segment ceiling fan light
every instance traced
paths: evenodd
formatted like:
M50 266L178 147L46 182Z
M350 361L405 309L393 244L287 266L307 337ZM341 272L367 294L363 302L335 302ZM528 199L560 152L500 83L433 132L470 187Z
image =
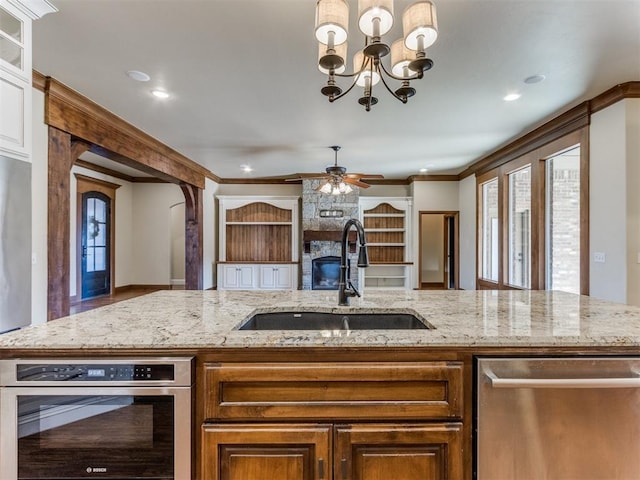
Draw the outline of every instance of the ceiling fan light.
M318 0L316 8L316 23L315 34L318 41L326 45L330 44L339 45L347 41L349 9L348 4L343 0ZM334 32L332 36L330 32Z
M393 12L393 0L358 0L358 6L359 18L358 25L362 33L369 37L382 36L391 30L394 21ZM379 27L375 27L375 19L379 19Z
M422 51L432 45L436 41L438 33L436 11L435 5L430 1L419 1L409 6L405 11L403 15L403 30L405 38L405 45L410 49L416 51Z
M324 194L331 194L333 190L333 187L330 181L328 181L318 189L318 191Z
M365 58L363 51L357 51L353 58L353 66L354 72L359 72L362 68L362 72L359 73L356 80L356 84L361 87L367 87L367 79L371 77L371 81L370 86L375 85L379 82L380 78L380 74L375 69L371 70L370 65L371 59L367 59L367 63L363 66L363 61Z
M346 68L345 61L347 54L347 42L334 46L335 53L329 53L326 45L319 43L318 63L318 67L321 72L325 74L329 74L329 67L334 66L334 73L343 73ZM335 66L341 61L341 66Z
M337 185L338 194L347 194L352 192L353 190L350 186L342 181Z
M404 78L412 75L407 70L410 62L415 59L415 52L407 48L403 39L398 39L391 45L391 56L392 72L395 76Z

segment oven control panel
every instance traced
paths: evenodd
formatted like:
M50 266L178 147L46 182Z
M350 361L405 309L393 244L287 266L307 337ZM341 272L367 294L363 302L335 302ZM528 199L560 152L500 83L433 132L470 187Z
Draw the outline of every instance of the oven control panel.
M27 363L23 364L17 363L16 368L17 380L21 382L93 382L119 382L170 381L174 380L174 364L139 364L135 363L127 364L93 364L89 363L75 364L35 364Z

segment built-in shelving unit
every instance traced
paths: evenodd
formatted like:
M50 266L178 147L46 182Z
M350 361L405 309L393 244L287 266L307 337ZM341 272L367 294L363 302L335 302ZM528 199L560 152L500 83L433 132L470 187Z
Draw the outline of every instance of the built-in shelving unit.
M219 196L219 244L218 289L295 289L298 285L298 263L299 197L259 197Z
M411 259L411 207L412 203L410 198L360 197L360 203L361 219L366 233L370 264L368 268L360 270L362 276L361 283L366 288L376 288L401 289L412 288L413 268L413 263Z

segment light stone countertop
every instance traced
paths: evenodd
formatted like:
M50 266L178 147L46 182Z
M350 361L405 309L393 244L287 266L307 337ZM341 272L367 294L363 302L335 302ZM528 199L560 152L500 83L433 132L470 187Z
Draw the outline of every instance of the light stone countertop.
M640 308L560 292L528 291L388 291L368 289L361 298L352 299L350 307L338 307L336 291L162 291L39 325L0 335L0 349L114 349L290 347L399 347L422 346L455 347L640 347ZM255 312L298 311L314 311L414 313L433 326L433 330L375 330L340 332L314 331L240 331L235 329Z

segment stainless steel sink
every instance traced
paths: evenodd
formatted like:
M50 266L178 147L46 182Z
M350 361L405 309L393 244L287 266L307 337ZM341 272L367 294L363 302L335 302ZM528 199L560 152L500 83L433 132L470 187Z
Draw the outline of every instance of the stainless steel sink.
M307 312L273 312L271 313L260 313L253 316L237 328L241 330L352 330L399 329L403 330L420 329L432 329L433 327L411 314L403 313L359 313L355 314L349 313Z

